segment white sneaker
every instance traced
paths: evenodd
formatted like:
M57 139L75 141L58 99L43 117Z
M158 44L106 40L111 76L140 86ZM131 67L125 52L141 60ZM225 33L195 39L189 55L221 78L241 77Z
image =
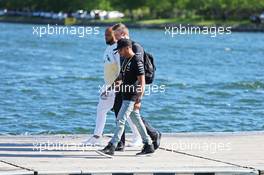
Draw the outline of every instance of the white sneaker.
M135 140L134 138L130 144L129 142L127 146L130 147L142 147L143 146L142 139L140 138L136 138Z
M94 136L90 137L87 141L81 142L84 144L88 146L102 146L103 144L102 145L102 141L101 137L98 137L98 138Z

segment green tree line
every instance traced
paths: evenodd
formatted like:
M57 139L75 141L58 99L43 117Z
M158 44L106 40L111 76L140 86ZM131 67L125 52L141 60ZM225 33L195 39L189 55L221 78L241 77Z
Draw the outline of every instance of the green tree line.
M230 19L247 19L251 15L261 13L264 9L264 0L135 0L125 0L127 1L119 0L0 0L0 9L6 8L16 10L29 10L36 11L40 10L47 11L60 12L58 11L70 12L75 11L80 9L87 10L97 9L108 10L118 10L125 13L129 17L133 19L142 19L173 18L177 17L188 18L195 18L197 17L207 19L219 19L223 20Z

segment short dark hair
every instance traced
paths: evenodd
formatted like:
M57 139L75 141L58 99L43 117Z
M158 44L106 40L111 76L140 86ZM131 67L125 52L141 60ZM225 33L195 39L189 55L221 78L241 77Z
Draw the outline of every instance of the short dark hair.
M119 40L118 40L117 44L117 48L114 49L114 51L118 50L125 47L129 47L132 48L132 41L129 39L123 38Z

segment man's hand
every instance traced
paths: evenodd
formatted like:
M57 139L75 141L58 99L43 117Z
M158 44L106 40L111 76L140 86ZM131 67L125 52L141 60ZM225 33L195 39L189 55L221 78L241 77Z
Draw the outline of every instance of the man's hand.
M103 99L105 99L108 95L107 91L105 91L99 96Z
M141 102L136 102L134 105L134 110L140 110L141 106Z

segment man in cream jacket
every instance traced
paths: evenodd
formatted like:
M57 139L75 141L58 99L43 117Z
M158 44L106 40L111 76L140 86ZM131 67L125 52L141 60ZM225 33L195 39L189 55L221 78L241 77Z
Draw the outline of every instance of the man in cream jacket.
M111 27L108 27L105 32L105 40L107 45L108 45L104 53L104 79L105 83L101 91L98 104L97 107L96 126L95 127L93 136L86 141L84 143L88 145L98 146L102 145L102 136L106 120L107 113L113 108L115 101L115 90L110 86L114 83L120 72L120 57L118 53L113 51L117 46L115 37ZM137 144L132 144L135 143L141 143L141 139L137 129L136 128L136 127L131 120L132 119L128 119L128 122L133 134L133 143L127 146L142 146ZM121 151L124 149L125 143L125 131L119 144L118 145L117 150Z

